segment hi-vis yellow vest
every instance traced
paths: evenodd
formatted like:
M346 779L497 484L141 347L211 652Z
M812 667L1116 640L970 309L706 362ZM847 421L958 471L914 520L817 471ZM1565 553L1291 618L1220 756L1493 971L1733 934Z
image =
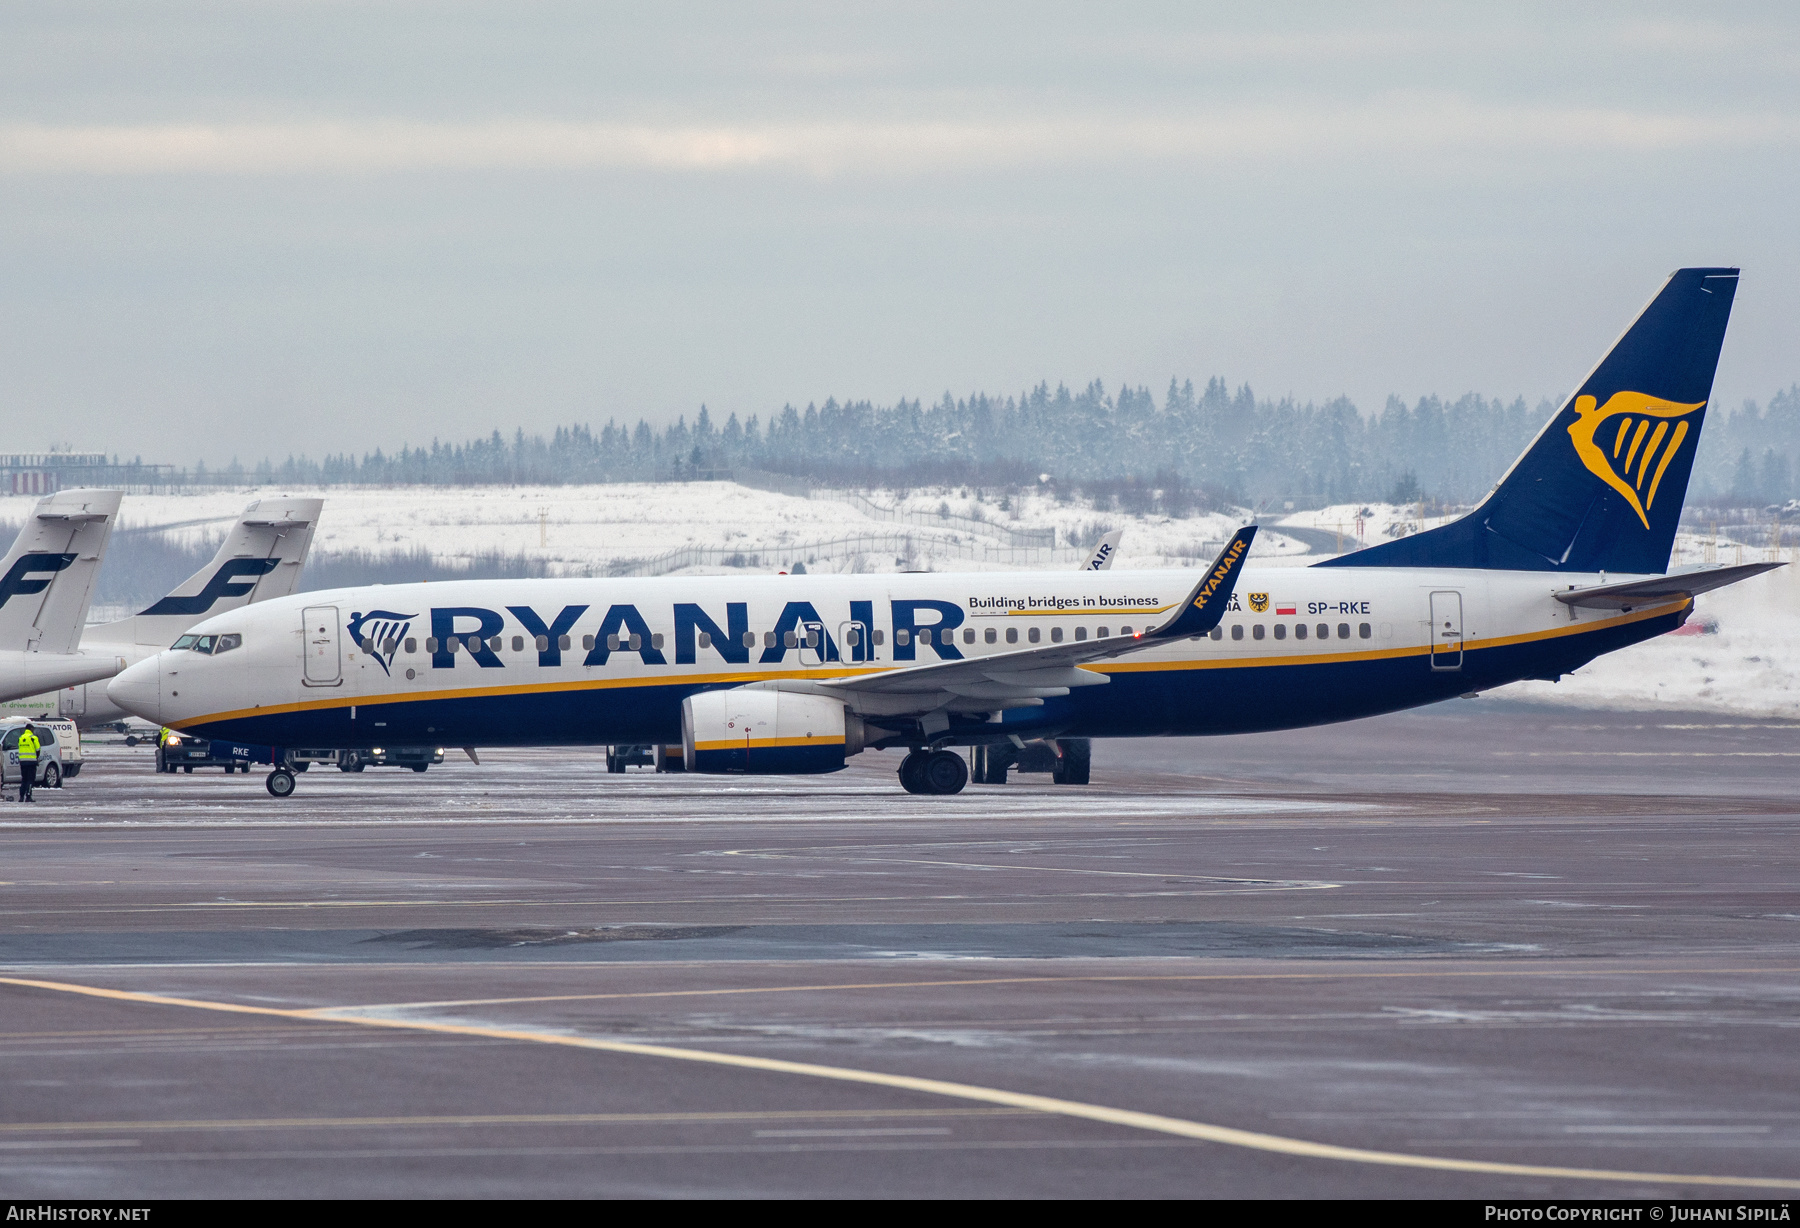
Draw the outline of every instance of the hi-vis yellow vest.
M41 743L34 733L28 730L21 734L17 747L18 756L21 761L35 761L38 757Z

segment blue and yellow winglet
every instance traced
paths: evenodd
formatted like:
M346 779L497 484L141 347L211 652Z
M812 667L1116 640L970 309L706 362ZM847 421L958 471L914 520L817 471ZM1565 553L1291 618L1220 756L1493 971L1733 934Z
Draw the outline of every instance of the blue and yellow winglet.
M1219 624L1228 606L1257 530L1255 524L1240 527L1226 544L1215 562L1187 598L1179 612L1169 622L1147 634L1145 638L1185 638L1208 634Z

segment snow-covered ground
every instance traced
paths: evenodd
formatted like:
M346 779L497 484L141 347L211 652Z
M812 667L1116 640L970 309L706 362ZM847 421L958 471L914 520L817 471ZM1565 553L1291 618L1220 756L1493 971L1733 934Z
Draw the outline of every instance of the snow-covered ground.
M620 561L644 559L689 546L740 553L743 559L684 568L689 571L777 570L802 560L815 569L889 571L905 566L944 570L1061 564L1113 526L1126 529L1120 564L1129 567L1198 566L1209 561L1242 518L1212 513L1180 518L1103 512L1041 494L985 497L970 489L911 491L903 499L882 491L870 495L875 507L932 518L946 511L957 521L944 527L887 519L821 494L809 499L719 482L537 487L330 489L318 491L326 500L313 548L321 552L406 553L420 548L441 559L468 561L500 554L540 559L552 574L601 574ZM251 499L280 492L247 488L190 495L128 495L121 510L121 527L184 524L169 535L195 542L215 539ZM1063 555L1004 554L1007 529L1052 529ZM1304 544L1271 532L1257 542L1258 558L1303 557ZM35 500L29 497L0 496L0 521L22 522ZM821 554L809 546L848 538L871 539ZM1000 530L988 535L963 521L987 521Z
M383 554L424 550L443 560L477 560L499 554L539 559L555 574L604 574L611 566L690 546L739 553L682 569L691 572L773 571L803 560L811 570L892 571L907 565L945 571L1068 564L1106 528L1125 529L1118 567L1204 566L1243 517L1212 513L1180 518L1103 510L1036 491L1005 496L966 489L868 493L875 509L909 514L904 522L829 497L799 498L721 482L555 487L328 489L315 550ZM1792 567L1701 597L1696 622L1717 622L1718 634L1664 637L1602 658L1558 683L1520 683L1490 695L1591 707L1709 710L1800 720L1800 568ZM1256 542L1258 564L1304 566L1337 549L1371 545L1441 522L1413 505L1363 504L1294 513L1269 523ZM251 499L276 492L241 489L190 495L128 495L121 512L123 525L187 524L169 532L197 543L213 539ZM1766 550L1682 535L1673 565L1763 561ZM1057 552L1005 552L1006 532L987 533L967 519L1015 530L1056 529ZM0 496L0 521L22 522L35 499ZM856 543L821 554L811 546L849 538Z

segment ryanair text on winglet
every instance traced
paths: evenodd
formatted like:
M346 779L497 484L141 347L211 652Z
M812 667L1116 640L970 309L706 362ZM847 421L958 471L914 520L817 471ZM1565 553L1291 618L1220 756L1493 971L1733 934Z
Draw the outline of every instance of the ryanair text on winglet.
M1247 543L1240 538L1233 541L1225 556L1215 568L1212 574L1201 588L1193 604L1195 608L1204 609L1206 603L1230 574L1234 566L1248 548Z

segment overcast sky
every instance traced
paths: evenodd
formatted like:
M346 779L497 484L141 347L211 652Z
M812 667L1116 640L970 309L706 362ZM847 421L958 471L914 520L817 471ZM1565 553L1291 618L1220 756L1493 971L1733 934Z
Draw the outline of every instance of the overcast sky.
M1312 6L1167 4L631 5L528 3L137 3L11 0L0 22L0 451L67 444L179 462L369 449L575 421L777 410L786 402L1018 391L1041 380L1166 385L1171 375L1249 382L1261 395L1350 396L1371 412L1390 394L1562 395L1675 266L1740 263L1745 271L1715 397L1730 405L1800 381L1800 7L1789 4Z

